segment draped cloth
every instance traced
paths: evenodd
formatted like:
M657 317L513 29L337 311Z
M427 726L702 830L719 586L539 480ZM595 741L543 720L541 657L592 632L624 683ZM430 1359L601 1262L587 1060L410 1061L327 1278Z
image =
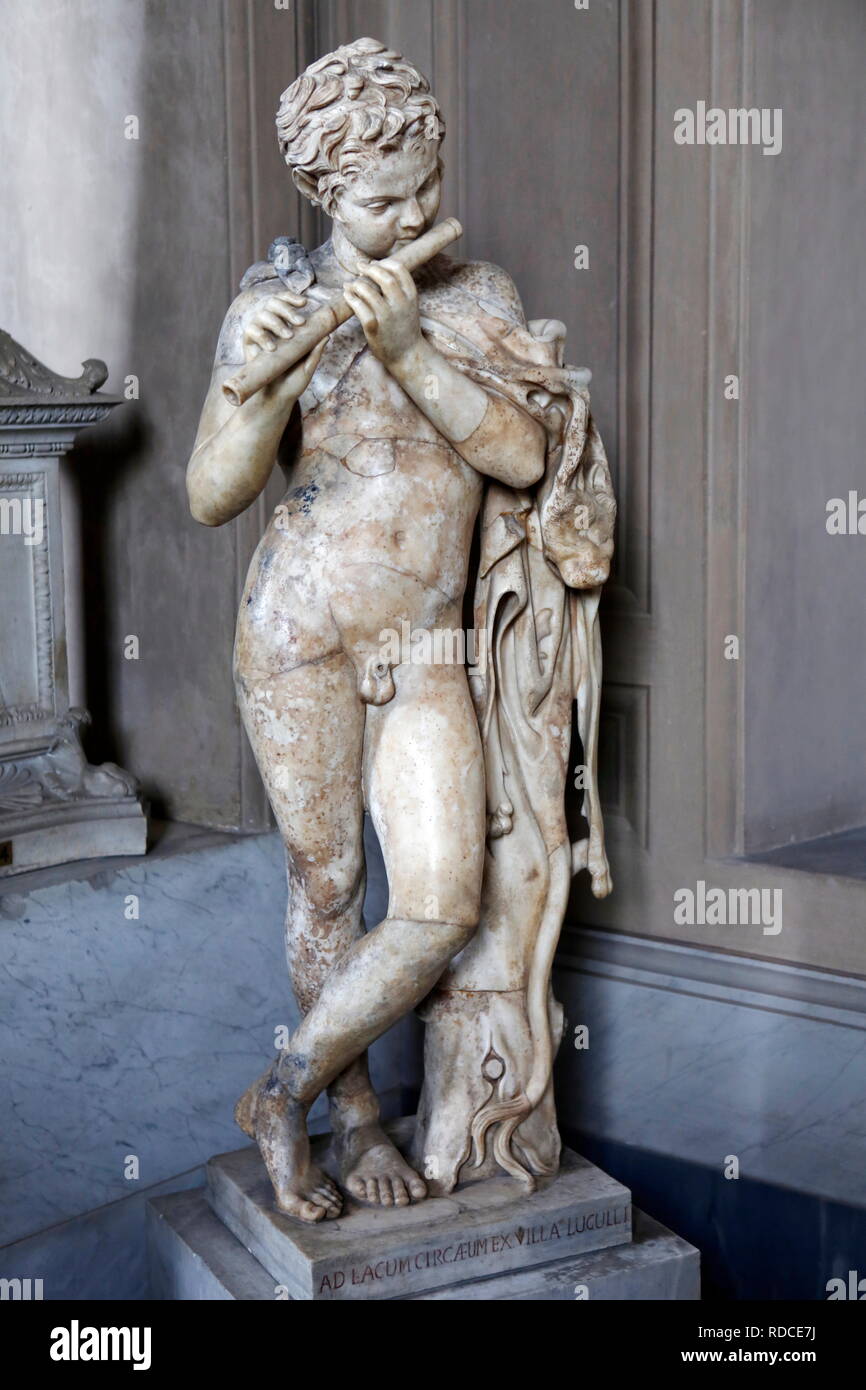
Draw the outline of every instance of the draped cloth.
M532 1188L537 1175L557 1170L560 1148L551 1085L552 1063L562 1030L562 1011L551 995L550 975L574 872L587 868L597 898L611 892L596 771L601 674L598 604L612 554L616 507L604 449L589 407L588 372L563 365L564 326L556 321L521 322L511 305L452 290L440 298L421 284L422 327L428 339L466 375L542 424L547 442L544 476L533 489L523 490L488 481L482 506L479 562L474 598L475 650L481 656L469 676L484 747L488 804L488 838L480 926L471 943L452 964L421 1010L426 1023L425 1077L413 1154L435 1189L448 1191L460 1180L504 1169ZM572 846L564 813L575 702L582 757L574 781L582 790L587 834Z

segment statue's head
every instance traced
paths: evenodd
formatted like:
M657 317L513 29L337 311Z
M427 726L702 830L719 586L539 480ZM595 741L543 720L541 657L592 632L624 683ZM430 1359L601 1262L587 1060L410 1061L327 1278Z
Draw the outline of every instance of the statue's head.
M316 205L321 205L355 247L371 258L381 258L416 238L434 223L439 207L441 166L439 151L446 128L426 78L400 55L374 39L365 38L339 48L311 65L283 94L276 120L280 148L298 189Z

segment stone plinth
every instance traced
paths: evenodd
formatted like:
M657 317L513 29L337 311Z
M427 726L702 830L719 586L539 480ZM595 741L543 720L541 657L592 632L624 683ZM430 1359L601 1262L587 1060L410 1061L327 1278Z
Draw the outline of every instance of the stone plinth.
M488 1278L632 1240L630 1191L587 1161L566 1149L558 1174L538 1182L538 1190L530 1195L505 1173L459 1187L454 1193L401 1209L364 1206L347 1196L341 1217L310 1226L276 1211L269 1181L257 1148L252 1146L211 1159L207 1172L207 1196L217 1216L281 1287L297 1300L399 1299L463 1281ZM389 1129L398 1147L407 1148L414 1121L401 1120ZM326 1137L313 1143L316 1160L334 1176Z
M699 1255L696 1249L638 1210L634 1211L634 1241L493 1277L457 1282L445 1288L408 1295L410 1301L623 1301L697 1300L700 1295ZM196 1301L293 1301L287 1293L217 1218L200 1188L152 1200L148 1205L148 1240L152 1297L161 1300Z

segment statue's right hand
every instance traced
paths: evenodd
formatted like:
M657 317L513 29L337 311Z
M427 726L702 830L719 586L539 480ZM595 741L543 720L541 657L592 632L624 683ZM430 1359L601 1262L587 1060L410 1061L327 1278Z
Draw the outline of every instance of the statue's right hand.
M245 360L249 361L261 352L273 351L279 344L291 338L295 328L305 323L305 315L301 312L307 305L306 296L285 290L264 300L246 322L243 334L243 347Z

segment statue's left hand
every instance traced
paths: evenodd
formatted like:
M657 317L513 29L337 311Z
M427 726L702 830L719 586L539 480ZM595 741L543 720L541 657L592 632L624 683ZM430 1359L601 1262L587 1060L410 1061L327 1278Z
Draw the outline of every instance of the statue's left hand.
M368 263L362 278L344 287L344 297L360 321L372 352L388 368L395 366L422 340L416 287L411 273L397 262L387 259Z

